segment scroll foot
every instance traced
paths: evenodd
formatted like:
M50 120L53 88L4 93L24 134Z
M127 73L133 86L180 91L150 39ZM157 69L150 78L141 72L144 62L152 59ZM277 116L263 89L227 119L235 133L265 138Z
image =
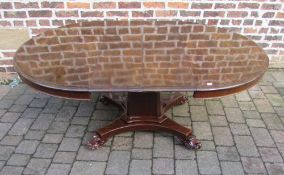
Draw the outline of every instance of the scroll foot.
M109 105L109 101L105 96L101 96L99 100L103 105Z
M200 149L202 145L200 141L199 140L194 137L196 136L191 136L185 139L179 139L180 141L186 148L196 150Z
M176 105L182 105L188 102L188 97L183 95L183 96L178 97L176 101Z
M96 135L94 135L91 140L86 143L87 148L92 149L90 150L94 150L98 149L104 145L105 141L106 140L103 140L100 136Z

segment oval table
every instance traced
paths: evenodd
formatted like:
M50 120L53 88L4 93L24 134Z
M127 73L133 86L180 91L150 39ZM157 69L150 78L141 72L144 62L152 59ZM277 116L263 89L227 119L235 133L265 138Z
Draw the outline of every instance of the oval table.
M67 98L83 100L91 100L91 92L127 92L127 98L123 101L117 101L107 96L102 96L100 100L106 105L111 104L117 106L120 110L120 117L108 125L96 131L93 137L87 144L89 148L96 149L100 147L112 136L119 133L138 130L161 131L172 133L188 148L197 149L201 147L200 143L192 134L192 130L181 125L168 118L165 113L174 106L183 104L187 102L187 97L178 92L191 91L194 98L214 98L239 92L256 84L266 71L269 63L267 55L256 43L241 35L232 32L228 29L218 28L190 22L182 21L138 21L101 21L81 22L54 29L49 29L26 42L18 49L14 58L14 66L20 77L26 84L35 89L51 95ZM160 92L176 92L168 99L161 99Z

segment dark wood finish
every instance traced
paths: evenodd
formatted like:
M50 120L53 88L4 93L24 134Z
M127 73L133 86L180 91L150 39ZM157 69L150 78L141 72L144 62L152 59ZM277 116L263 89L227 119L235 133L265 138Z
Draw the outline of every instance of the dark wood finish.
M120 104L122 105L117 105L121 111L120 118L116 120L110 124L96 131L95 135L93 137L87 144L88 147L92 149L97 149L103 145L109 138L117 134L124 132L141 130L146 131L161 131L170 133L178 137L181 142L188 148L193 149L199 149L201 146L200 142L192 136L192 130L183 126L168 118L165 114L167 110L174 106L183 104L187 102L187 98L180 94L179 95L175 94L174 96L170 98L168 102L161 104L160 93L156 92L132 92L128 93L127 108L123 107L123 102L112 102L112 104ZM103 101L110 101L111 99L107 97L103 97Z
M249 88L252 87L257 84L260 79L261 79L262 75L261 76L253 81L250 82L243 85L231 88L218 90L202 91L195 91L193 95L194 98L211 98L224 96L234 94L240 92Z
M44 87L32 82L20 75L19 75L22 81L28 85L32 88L36 90L40 91L53 96L66 98L67 99L85 100L91 100L91 94L90 92L74 91L67 91L55 89Z

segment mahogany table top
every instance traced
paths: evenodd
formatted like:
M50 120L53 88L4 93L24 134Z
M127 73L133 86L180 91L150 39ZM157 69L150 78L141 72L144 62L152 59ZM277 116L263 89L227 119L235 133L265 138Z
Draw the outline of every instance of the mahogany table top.
M26 79L38 85L49 88L70 91L85 91L89 92L98 91L108 92L115 91L205 91L226 89L241 86L259 79L268 67L268 58L264 51L253 41L239 34L231 32L227 29L187 22L177 21L92 21L90 22L82 22L54 29L50 29L24 43L18 50L14 58L14 65L17 72Z

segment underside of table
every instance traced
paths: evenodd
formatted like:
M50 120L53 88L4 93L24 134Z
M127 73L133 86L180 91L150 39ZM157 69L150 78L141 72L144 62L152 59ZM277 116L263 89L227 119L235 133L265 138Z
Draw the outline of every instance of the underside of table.
M197 149L201 148L201 144L192 134L192 130L181 125L172 120L166 116L165 112L177 105L181 105L188 102L188 98L187 97L179 93L171 96L168 100L162 100L159 92L129 92L127 98L126 102L120 101L116 101L111 98L106 96L101 96L100 101L105 105L111 104L119 108L120 112L120 118L114 121L110 124L96 131L91 140L86 145L91 149L97 149L104 145L109 138L117 134L130 131L135 131L139 130L146 131L161 131L170 133L176 136L180 142L190 149Z

